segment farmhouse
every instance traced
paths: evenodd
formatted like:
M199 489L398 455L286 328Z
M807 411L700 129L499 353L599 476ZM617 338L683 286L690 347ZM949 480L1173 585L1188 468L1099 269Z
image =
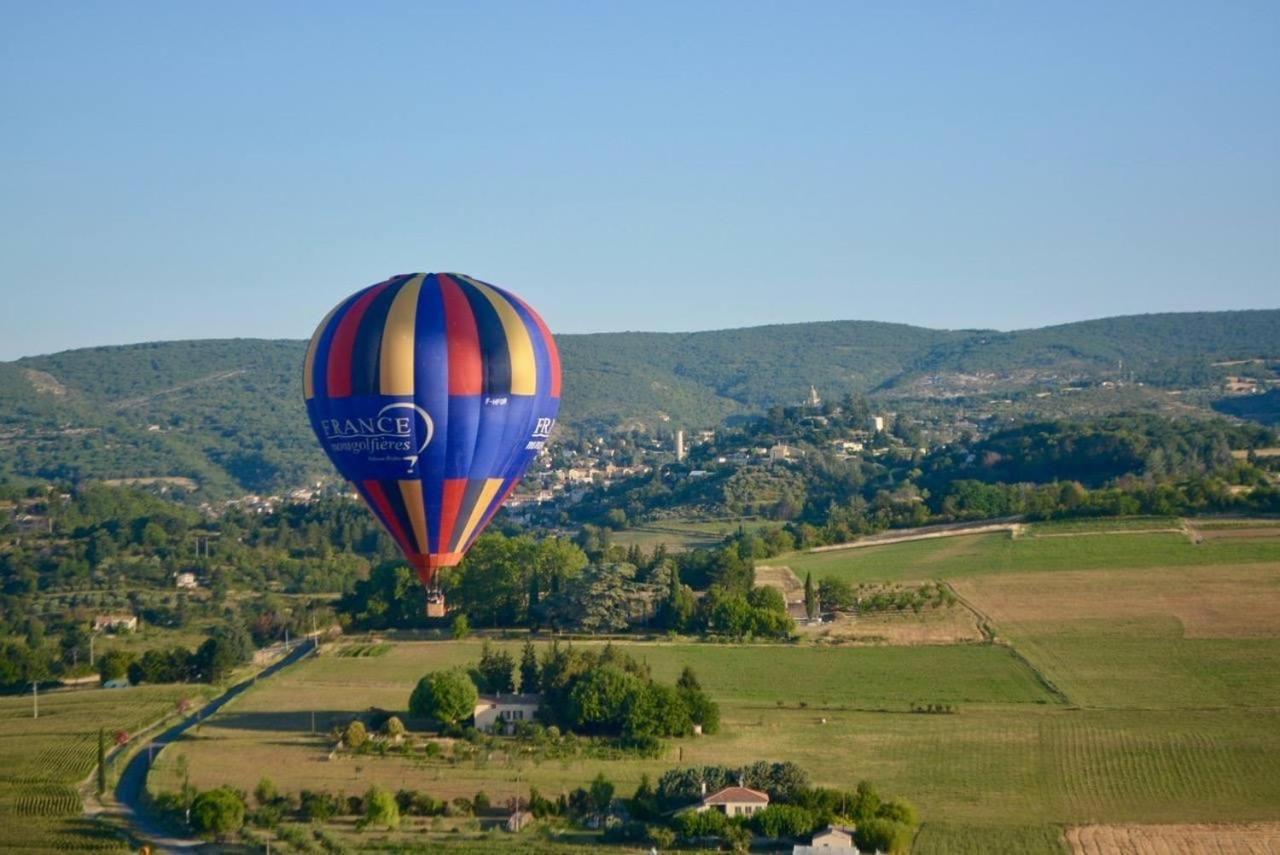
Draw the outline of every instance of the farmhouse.
M121 614L107 614L95 616L93 628L96 633L105 630L109 630L114 632L125 631L132 632L137 630L139 620L136 616Z
M814 833L809 845L794 845L791 855L859 855L859 851L853 841L851 831L833 826L829 826Z
M496 695L479 695L474 711L474 726L481 731L501 732L507 734L512 732L517 722L533 720L541 702L540 694L496 694Z
M769 796L765 793L741 786L730 786L704 797L695 809L698 813L710 810L718 810L730 817L741 816L749 816L767 807L769 803Z

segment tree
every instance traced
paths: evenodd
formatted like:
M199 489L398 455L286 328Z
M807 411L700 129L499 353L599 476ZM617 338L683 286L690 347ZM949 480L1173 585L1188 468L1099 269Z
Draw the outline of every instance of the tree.
M105 740L105 730L101 727L98 734L97 761L96 779L97 777L97 794L101 795L106 791Z
M404 735L407 730L399 717L393 715L387 718L381 728L382 734L394 740L398 739Z
M400 824L400 813L399 806L393 793L375 784L366 793L364 797L364 815L360 827L375 826L384 827L390 830L398 828Z
M597 813L602 814L607 813L612 803L616 786L604 777L603 772L599 772L590 785L589 793L592 806Z
M880 807L881 801L879 794L871 783L864 780L857 785L853 802L850 806L850 815L860 823L867 821L875 817Z
M454 724L473 716L478 695L475 685L466 672L459 668L429 673L420 679L409 700L409 712L416 717L435 720L447 725Z
M856 594L849 583L836 577L829 576L823 578L818 585L817 594L818 601L830 610L845 611L853 608L857 602Z
M531 641L526 641L522 651L521 660L519 668L520 674L520 691L524 693L535 693L539 691L540 681L540 672L534 647Z
M224 786L200 793L193 802L191 808L191 822L197 833L207 838L220 839L233 832L237 831L243 826L245 817L245 806L239 794L229 787Z
M818 602L817 595L814 588L811 571L806 573L804 585L804 600L806 615L809 620L814 620L818 613Z
M127 651L116 649L104 653L98 660L99 673L103 681L118 680L126 677L129 667L133 660L133 655Z
M515 691L514 675L515 663L510 653L505 650L494 650L487 638L482 647L481 657L475 674L477 686L480 691L487 693L510 693Z
M456 615L451 624L451 633L453 638L459 640L467 638L470 634L471 630L470 623L465 613L461 613Z
M617 732L622 729L630 702L635 700L643 687L636 676L611 665L601 665L592 669L575 683L569 694L569 717L573 727L589 733Z

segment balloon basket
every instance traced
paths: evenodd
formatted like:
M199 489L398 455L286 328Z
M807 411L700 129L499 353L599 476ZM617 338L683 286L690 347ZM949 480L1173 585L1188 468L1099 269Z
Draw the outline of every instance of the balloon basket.
M428 591L426 607L426 615L430 618L442 618L446 616L447 609L443 593L438 591Z

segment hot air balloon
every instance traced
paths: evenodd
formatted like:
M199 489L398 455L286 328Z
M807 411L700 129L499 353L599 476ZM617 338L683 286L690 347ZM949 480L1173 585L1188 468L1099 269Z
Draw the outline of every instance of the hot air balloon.
M445 614L438 573L457 564L502 505L546 442L555 423L562 390L558 350L546 324L528 304L503 289L463 274L402 274L363 289L340 303L320 322L305 355L303 386L310 421L319 441L341 475L350 481L405 555L428 590L428 615Z

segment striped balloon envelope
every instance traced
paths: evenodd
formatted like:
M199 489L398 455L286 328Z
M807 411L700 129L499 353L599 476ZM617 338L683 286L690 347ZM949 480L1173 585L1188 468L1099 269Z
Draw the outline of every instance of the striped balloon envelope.
M402 274L359 291L337 305L318 326L305 355L303 386L309 416L319 441L342 476L349 480L396 542L429 590L435 591L439 569L456 565L503 504L545 443L555 423L561 392L561 372L557 347L543 319L521 299L502 289L463 274Z

